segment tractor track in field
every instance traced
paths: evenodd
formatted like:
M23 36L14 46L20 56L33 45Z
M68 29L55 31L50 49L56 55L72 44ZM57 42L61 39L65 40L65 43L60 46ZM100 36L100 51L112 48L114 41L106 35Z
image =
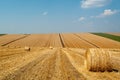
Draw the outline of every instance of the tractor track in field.
M34 57L35 59L31 59L32 61L29 62L29 63L25 63L25 65L23 65L23 66L21 65L21 67L17 69L13 72L5 76L4 77L2 80L14 80L15 76L19 75L20 76L19 74L22 74L23 72L26 71L26 69L31 69L33 66L35 66L39 61L41 59L41 57L43 57L42 59L44 59L44 57L46 57L47 55L49 55L49 52L50 50L47 50L47 52L45 52L44 49L43 52L45 52L45 53L42 54L39 54L36 58ZM28 58L30 57L28 56ZM32 56L31 54L30 55ZM37 54L39 53L39 52ZM36 54L36 53L35 53ZM29 54L28 54L29 55ZM39 58L40 58L40 59ZM21 63L20 64L21 64ZM17 66L16 67L17 67Z
M79 73L74 67L69 60L66 54L65 54L60 48L56 54L57 54L56 60L54 61L56 61L55 64L55 68L53 78L52 76L51 80L86 80L86 78L81 74L83 73Z
M67 33L68 34L61 34L62 36L62 38L64 42L65 47L72 48L97 48L95 46L89 43L82 39L81 39L78 37L76 35Z
M92 34L88 33L84 34L85 33L75 33L82 38L83 38L92 43L96 45L101 48L112 48L110 49L114 48L119 49L120 47L120 42L114 41L114 40L103 37Z
M84 56L81 55L76 52L76 54L74 51L70 50L69 51L66 49L62 50L65 52L73 66L76 68L76 71L77 69L80 74L81 72L83 76L88 80L119 80L120 77L118 76L119 74L115 72L110 72L112 73L106 72L102 73L98 72L90 72L85 69L84 62L84 58L85 60Z
M45 79L44 74L45 73L47 74L47 72L45 72L42 73L43 70L45 70L46 67L48 66L48 64L46 65L44 63L50 56L53 56L53 52L52 54L49 54L49 51L48 53L41 55L36 59L33 61L24 66L15 72L14 73L14 74L8 76L4 79L15 80L19 80L17 79L22 80L30 79L28 80L30 80L38 78L35 76L39 76L38 72L39 73L41 73L41 74L40 77L41 75L41 80L44 80ZM44 66L42 65L44 64ZM45 68L43 69L41 68Z
M65 53L61 52L61 50L56 50L58 51L54 50L56 51L51 52L51 54L45 54L42 56L41 56L30 63L24 66L16 71L12 74L7 75L3 80L19 80L17 79L22 80L34 80L32 79L37 80L78 80L80 79L85 80L85 77L74 68L71 63L67 57Z
M76 34L73 34L76 36L90 44L96 47L97 48L101 48L97 45L96 45L93 43L83 38Z
M86 80L84 76L75 69L69 60L67 56L61 49L61 48L59 49L54 49L46 51L45 53L40 55L40 57L38 54L38 57L25 65L19 68L13 72L10 73L4 76L1 80L34 80L32 79L37 80L78 80L83 79L81 80Z
M5 46L14 42L20 40L29 36L31 34L27 35L24 36L13 40L3 44L0 46Z
M115 58L115 56L111 58L112 60L113 66L114 64L113 69L115 66L116 71L117 70L119 71L107 72L102 72L104 73L98 72L91 72L87 70L85 66L85 61L84 63L85 59L85 55L82 53L85 52L79 49L78 51L73 49L65 48L61 50L66 54L66 55L68 58L70 62L76 70L80 73L82 73L82 74L86 79L87 80L119 80L120 78L120 72L119 74L120 67L119 63L120 61L119 57L116 56ZM120 52L116 53L118 56L119 53ZM114 55L114 54L115 53L111 54Z
M60 41L62 45L63 49L65 46L64 42L60 34L59 35Z
M78 80L82 79L80 80L86 80L85 76L81 73L79 72L78 71L73 65L71 61L69 59L65 52L62 50L62 57L61 55L62 61L60 62L63 62L64 68L65 71L66 69L66 73L64 70L64 74L68 75L67 76L66 79L64 77L64 80ZM61 80L62 80L62 79L61 78Z
M114 72L92 72L87 70L84 64L85 59L85 55L86 49L74 48L60 48L62 47L56 48L39 48L39 47L32 48L32 51L28 52L25 51L25 53L21 47L19 51L19 49L13 49L13 51L9 49L7 50L3 50L1 49L2 52L10 52L5 54L8 56L2 56L6 58L4 58L0 57L0 80L119 80L120 78L120 72L118 71L119 72L112 71ZM119 50L109 50L113 52L112 57L112 61L115 68L119 70L120 69L119 61L120 63L119 54ZM20 53L16 53L16 51L19 52L20 50ZM11 54L14 53L13 55L8 55ZM0 53L1 56L3 54L1 53Z
M60 47L67 48L65 47L74 48L120 48L120 43L116 41L115 41L105 38L98 36L88 33L59 33L59 34L57 33L55 34L37 34L21 35L23 34L19 35L18 34L12 35L5 35L5 36L0 38L0 45L3 47L22 47L26 46L35 47Z
M24 34L18 35L19 34L11 35L7 35L0 38L0 44L3 44L3 46L0 46L0 80L119 80L120 78L120 43L112 40L101 37L88 33L84 34L84 33L59 33L54 34L38 34L22 35ZM109 52L111 56L111 60L113 71L111 72L106 72L108 71L102 72L93 72L86 69L85 60L86 62L85 52L90 48L105 48L105 50L109 50ZM30 51L25 51L25 46L26 46L30 47Z

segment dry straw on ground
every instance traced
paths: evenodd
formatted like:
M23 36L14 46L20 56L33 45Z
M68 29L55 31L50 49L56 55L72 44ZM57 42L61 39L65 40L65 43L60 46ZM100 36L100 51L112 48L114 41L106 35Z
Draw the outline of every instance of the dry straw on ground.
M112 71L111 57L110 54L107 50L96 48L92 48L88 50L87 51L85 54L86 58L85 65L89 71L96 71L94 72L98 71L102 71L100 72L107 71Z

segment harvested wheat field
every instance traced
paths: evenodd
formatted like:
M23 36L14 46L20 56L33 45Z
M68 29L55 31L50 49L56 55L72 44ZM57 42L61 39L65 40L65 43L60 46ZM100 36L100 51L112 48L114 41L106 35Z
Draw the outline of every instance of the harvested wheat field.
M22 34L6 35L0 36L0 80L120 80L120 42L115 41L113 40L98 36L88 33L78 33L74 34L72 33L66 34L62 33L63 34Z

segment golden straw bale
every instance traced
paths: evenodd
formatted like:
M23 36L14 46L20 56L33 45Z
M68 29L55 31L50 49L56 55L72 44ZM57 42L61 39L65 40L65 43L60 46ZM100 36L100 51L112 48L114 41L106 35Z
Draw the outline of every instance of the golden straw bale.
M48 48L53 49L53 47L51 46Z
M85 54L86 60L85 61L85 65L89 71L96 71L94 72L99 71L103 72L106 71L112 71L111 57L109 51L103 49L95 48L90 48L92 49L88 49Z
M26 46L25 46L24 50L26 51L30 51L30 47Z

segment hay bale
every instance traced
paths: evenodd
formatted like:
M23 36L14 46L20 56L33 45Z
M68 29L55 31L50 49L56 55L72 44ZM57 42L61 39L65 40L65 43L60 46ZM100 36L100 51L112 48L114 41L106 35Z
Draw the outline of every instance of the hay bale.
M48 48L53 49L53 47L51 46Z
M93 72L100 71L102 72L107 71L112 71L111 57L109 52L105 50L97 48L91 48L93 49L88 49L86 53L85 54L86 58L85 62L86 68L90 71L95 71Z
M24 50L26 51L30 51L30 47L26 46L25 46Z

